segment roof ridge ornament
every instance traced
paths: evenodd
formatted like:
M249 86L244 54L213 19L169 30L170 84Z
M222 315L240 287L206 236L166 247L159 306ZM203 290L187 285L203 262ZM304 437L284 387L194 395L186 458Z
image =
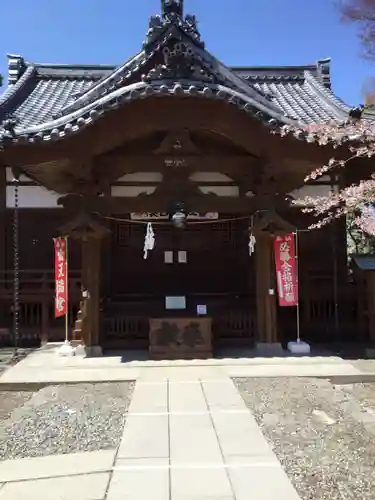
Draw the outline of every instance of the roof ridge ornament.
M171 14L177 15L178 17L182 19L183 18L183 14L184 0L161 0L161 4L163 17L167 17Z
M143 43L143 49L147 50L156 41L162 42L162 36L167 33L168 28L173 27L178 27L189 37L202 48L204 49L204 44L201 40L201 36L198 29L196 16L187 14L184 17L183 0L162 0L162 15L154 15L150 17L149 26L145 41Z
M15 84L22 76L26 69L26 64L24 59L21 55L7 54L8 62L8 84L11 85Z

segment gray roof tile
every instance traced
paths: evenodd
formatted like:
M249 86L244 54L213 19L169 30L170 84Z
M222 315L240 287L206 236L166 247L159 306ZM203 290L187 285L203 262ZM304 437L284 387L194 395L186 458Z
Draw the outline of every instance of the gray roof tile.
M41 67L29 65L28 68L34 67L34 73L29 77L28 91L15 99L13 95L13 85L6 90L0 105L0 120L5 118L6 114L13 114L17 120L17 128L21 129L30 127L50 121L63 110L75 102L77 98L97 86L99 73L106 78L113 72L99 67L82 71L76 66L66 66L57 70L52 66L49 72L46 64ZM265 80L264 73L268 68L261 69L258 77L253 74L251 78L247 80L248 85L280 109L282 113L293 119L308 123L341 118L350 108L340 103L330 90L325 88L326 94L322 95L322 88L319 93L319 82L313 73L305 72L302 67L299 74L289 78L286 70L283 78L277 69L273 75L269 71ZM313 78L315 82L315 88L310 84ZM297 70L293 66L293 74ZM240 72L233 71L242 76Z
M371 271L375 270L375 255L354 255L352 256L354 261L361 270L367 271Z
M182 19L174 15L170 17L153 16L150 21L150 29L142 51L121 66L80 66L37 64L26 63L21 56L9 56L9 81L11 85L0 98L0 139L14 141L23 136L23 141L56 140L85 126L122 102L137 98L163 92L167 95L198 95L211 99L222 98L270 124L281 125L295 121L307 123L346 119L350 109L330 91L330 60L320 60L316 65L281 67L227 67L205 49L193 16ZM171 43L183 44L186 69L195 68L187 77L179 65L166 68L159 64ZM15 119L15 128L8 132L1 125L10 116Z

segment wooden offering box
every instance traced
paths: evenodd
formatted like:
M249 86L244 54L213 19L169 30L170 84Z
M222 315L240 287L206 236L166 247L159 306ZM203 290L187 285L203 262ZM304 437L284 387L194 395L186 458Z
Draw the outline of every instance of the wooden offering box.
M150 358L156 360L167 359L204 359L212 357L212 343L211 318L194 317L168 318L156 318L150 319L149 348Z

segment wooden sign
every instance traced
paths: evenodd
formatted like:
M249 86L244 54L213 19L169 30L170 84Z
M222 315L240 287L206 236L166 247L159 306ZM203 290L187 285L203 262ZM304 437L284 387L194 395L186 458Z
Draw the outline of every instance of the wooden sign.
M171 214L164 212L157 212L153 213L131 213L130 216L131 220L142 220L146 221L159 220L169 220ZM216 220L219 218L219 214L217 212L213 212L201 213L196 212L187 214L187 220Z
M156 318L150 320L150 328L149 349L151 359L203 359L212 357L212 343L211 318L194 317L188 318L181 317L179 318Z
M68 297L67 293L68 287L67 264L67 242L66 238L54 238L55 260L55 317L58 318L67 315L68 309Z
M277 284L279 301L279 306L297 306L298 302L298 292L297 269L295 250L294 236L292 232L283 236L276 236L274 244Z

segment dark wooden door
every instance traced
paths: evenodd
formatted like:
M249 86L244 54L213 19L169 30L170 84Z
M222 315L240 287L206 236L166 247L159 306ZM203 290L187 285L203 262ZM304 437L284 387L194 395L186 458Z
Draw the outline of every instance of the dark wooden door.
M169 224L154 224L155 240L155 249L148 254L147 260L143 258L144 235L146 229L144 225L124 222L114 222L112 229L111 260L111 275L110 294L116 296L131 294L160 295L170 295L248 293L251 281L249 277L253 267L252 260L248 255L245 220L229 222L220 222L212 224L189 224L185 230L176 229ZM181 258L186 256L186 262L181 262Z

